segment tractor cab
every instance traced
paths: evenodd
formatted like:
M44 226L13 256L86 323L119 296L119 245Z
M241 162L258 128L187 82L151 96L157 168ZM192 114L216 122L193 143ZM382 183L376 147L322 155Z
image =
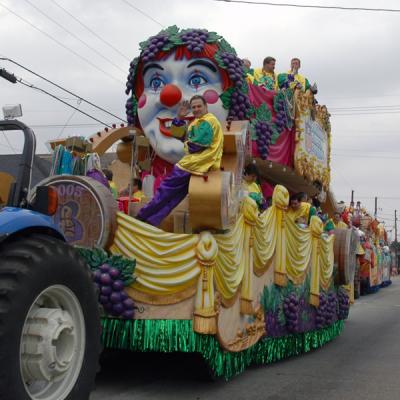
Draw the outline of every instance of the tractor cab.
M14 154L2 155L3 161L0 166L0 208L9 207L30 209L46 215L50 215L56 211L57 205L57 199L56 192L50 187L38 187L34 201L30 203L29 200L32 178L32 173L36 144L36 140L33 130L20 121L15 119L0 120L0 130L6 139ZM21 154L17 154L17 149L23 145ZM17 141L18 146L10 145Z

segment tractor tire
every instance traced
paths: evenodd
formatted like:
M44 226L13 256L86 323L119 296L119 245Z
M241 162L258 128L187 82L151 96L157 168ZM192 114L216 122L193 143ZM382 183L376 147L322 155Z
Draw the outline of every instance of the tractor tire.
M71 246L50 236L31 234L0 245L0 399L15 400L87 400L93 388L101 348L100 341L100 319L96 291L92 282L90 270L83 260Z

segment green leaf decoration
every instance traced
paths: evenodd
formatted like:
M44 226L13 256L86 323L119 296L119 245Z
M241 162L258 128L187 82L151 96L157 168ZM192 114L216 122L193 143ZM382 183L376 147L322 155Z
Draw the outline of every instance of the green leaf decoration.
M223 37L219 35L215 32L208 32L207 44L208 43L214 43L221 39Z
M131 105L132 103L131 110L132 108L134 115L133 113L134 117L137 113L137 104L138 102L134 94L133 93L131 97L130 101L131 99Z
M246 112L246 117L250 119L254 114L255 113L255 109L253 105L252 104Z
M218 66L223 69L226 69L227 67L223 62L221 54L223 53L221 51L217 51L214 56L215 60L216 61Z
M139 47L140 51L142 51L148 46L149 42L149 40L147 40L139 43Z
M229 88L225 91L219 96L222 102L225 109L229 109L231 104L231 96L234 89L233 88Z
M159 32L161 33L165 33L172 36L173 35L178 35L179 31L179 29L176 25L172 25L161 31Z
M267 107L265 103L262 104L262 105L255 109L255 116L258 121L267 121L265 122L271 121L272 117L272 114L268 107Z
M223 38L222 38L219 43L219 45L220 49L224 52L233 53L231 54L237 55L237 54L234 48Z
M136 264L136 260L132 260L125 258L120 255L113 255L108 259L108 263L121 271L121 278L124 282L126 287L134 282L135 278L133 274L135 269Z
M248 95L249 89L249 88L248 84L246 80L244 80L243 84L240 89L243 94ZM244 71L243 74L244 76Z
M75 246L75 247L78 252L85 260L90 267L93 272L99 269L100 266L104 264L108 264L115 268L119 270L121 274L121 279L124 283L126 287L131 284L135 281L134 271L136 266L136 260L126 258L120 255L109 255L104 249L100 248L87 248Z
M301 314L301 320L304 322L308 322L310 320L310 316L308 312L305 309Z
M252 120L250 124L250 127L249 128L251 140L257 140L257 134L255 129L256 121Z
M276 95L274 96L273 103L273 107L276 112L278 111L278 108L279 104L285 101L282 91L278 91Z
M285 325L286 324L286 320L284 312L282 307L280 307L278 313L278 321L281 325Z
M280 135L280 131L279 133L277 126L273 123L271 123L272 131L271 140L271 144L275 144Z

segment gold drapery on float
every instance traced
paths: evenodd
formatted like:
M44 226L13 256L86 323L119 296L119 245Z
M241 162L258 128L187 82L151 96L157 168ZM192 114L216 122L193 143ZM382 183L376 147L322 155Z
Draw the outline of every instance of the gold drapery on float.
M320 285L323 289L327 290L331 284L332 280L334 261L334 242L335 238L334 235L331 235L327 237L322 237L318 240L320 240L320 250L319 254L320 272Z
M225 234L218 234L214 236L219 249L216 261L215 272L215 283L218 290L221 294L223 303L227 305L230 303L230 300L234 299L238 289L242 281L245 268L244 253L245 232L244 227L244 219L242 214L232 230Z
M275 230L276 240L275 265L274 278L275 285L286 286L287 282L286 263L286 211L289 201L289 194L286 188L280 185L277 185L274 190L272 200L272 207L267 212L267 213L275 214L275 226L266 226L267 230L271 229Z
M209 232L205 231L200 234L197 246L197 256L198 262L201 268L201 274L198 280L194 314L193 319L193 328L196 332L200 332L204 334L215 334L217 331L217 324L214 295L214 269L218 251L218 246L213 236Z
M118 226L113 243L110 249L111 253L120 254L128 258L136 259L136 280L133 286L134 292L133 297L138 300L156 304L174 303L188 297L193 296L200 271L196 256L196 247L198 240L198 235L177 234L165 232L148 224L142 222L120 212L117 216L117 222Z
M240 215L234 227L228 233L211 235L208 231L201 234L180 234L168 233L121 213L117 215L118 226L110 252L136 259L136 280L129 289L129 295L136 300L151 304L173 304L193 296L202 287L202 297L196 300L196 310L202 310L203 316L212 316L214 290L218 291L225 306L229 307L240 293L242 313L252 313L253 289L253 278L265 273L270 265L274 264L274 283L284 287L289 279L296 284L303 283L311 267L311 303L317 306L317 299L320 287L327 289L332 281L333 263L333 246L334 236L322 235L322 223L318 217L312 217L310 227L302 228L285 217L289 199L288 191L282 186L277 185L274 190L272 207L260 215L256 203L248 196L243 202ZM203 254L208 254L206 249L212 250L214 259L207 260ZM212 330L213 324L211 317L207 329Z

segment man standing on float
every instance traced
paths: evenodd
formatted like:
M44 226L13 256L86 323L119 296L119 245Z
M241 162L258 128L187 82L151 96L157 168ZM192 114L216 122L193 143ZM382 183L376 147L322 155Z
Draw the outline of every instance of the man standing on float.
M185 154L183 157L173 168L171 173L161 184L151 202L141 209L136 218L157 227L167 215L184 199L188 192L191 174L202 176L211 170L217 170L220 168L223 149L223 134L221 126L218 120L213 114L208 112L206 99L200 95L196 95L191 98L189 103L187 101L182 103L178 111L178 117L173 120L171 131L176 136L182 137L181 132L186 131ZM189 104L195 119L187 127L183 119L187 114L189 110Z

